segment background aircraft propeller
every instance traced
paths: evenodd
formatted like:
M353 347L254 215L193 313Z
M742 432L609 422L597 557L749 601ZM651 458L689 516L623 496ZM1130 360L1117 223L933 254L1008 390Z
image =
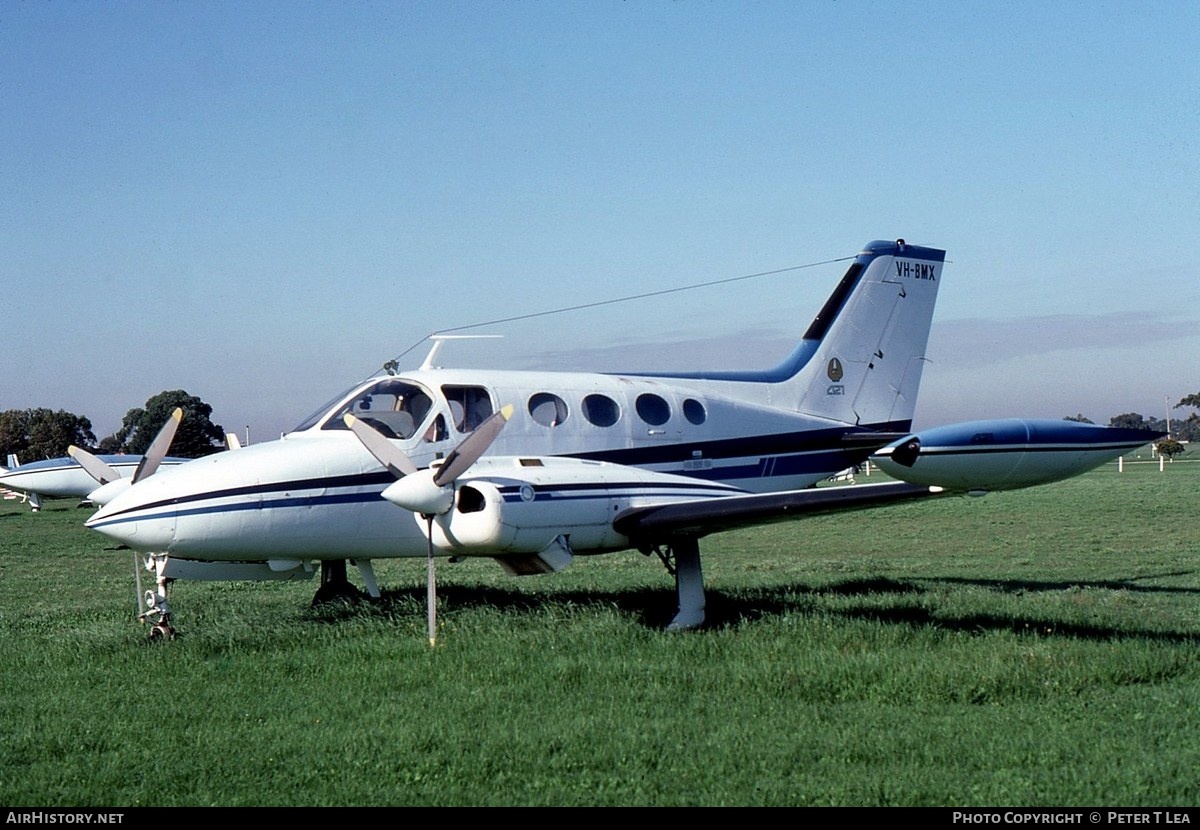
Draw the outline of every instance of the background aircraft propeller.
M396 477L397 481L384 490L383 497L394 504L422 516L426 523L427 549L427 602L428 636L431 647L436 644L436 578L432 526L435 516L445 514L452 508L454 500L454 484L486 451L504 427L513 412L513 406L507 405L482 422L436 467L420 471L402 450L368 424L350 414L344 415L344 421L371 454Z
M68 448L68 454L90 475L102 486L120 478L120 474L112 467L101 459L88 451L71 444Z

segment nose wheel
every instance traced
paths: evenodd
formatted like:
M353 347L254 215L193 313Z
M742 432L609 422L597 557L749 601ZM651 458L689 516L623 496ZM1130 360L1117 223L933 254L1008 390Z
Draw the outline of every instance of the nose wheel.
M148 639L152 642L167 640L173 640L176 634L174 628L168 623L158 623L151 628L148 634Z

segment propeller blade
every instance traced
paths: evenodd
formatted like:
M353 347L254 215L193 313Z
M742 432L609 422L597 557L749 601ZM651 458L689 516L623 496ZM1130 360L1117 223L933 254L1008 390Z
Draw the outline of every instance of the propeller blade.
M115 469L99 458L88 451L73 445L68 447L68 453L90 475L102 486L121 477Z
M176 407L153 441L134 473L132 480L134 484L150 476L156 471L168 450L183 416L183 411L181 407Z
M416 466L407 455L371 426L348 412L342 419L368 451L398 479L417 473Z
M439 487L453 482L478 460L492 443L506 424L515 409L510 403L486 419L448 455L433 477L433 483Z

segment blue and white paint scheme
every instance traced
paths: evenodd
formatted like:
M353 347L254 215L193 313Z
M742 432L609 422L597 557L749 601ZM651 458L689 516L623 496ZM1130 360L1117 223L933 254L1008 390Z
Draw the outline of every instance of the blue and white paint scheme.
M1142 430L1114 428L1064 420L1003 419L960 423L930 429L904 438L879 451L871 459L888 474L909 482L975 494L1028 487L1066 479L1087 471L1144 445L1159 435Z
M88 521L88 526L150 556L162 589L151 605L165 610L165 581L174 576L225 578L306 578L317 564L356 562L370 593L378 595L370 560L431 554L491 557L515 574L559 570L575 556L634 548L659 553L675 576L680 607L673 628L700 625L704 606L698 539L727 528L931 495L929 484L905 481L834 489L813 487L910 435L935 302L943 277L945 251L896 240L866 244L784 362L763 372L704 371L662 374L469 370L434 366L437 345L420 368L369 378L340 394L282 438L162 471L114 498ZM487 442L474 439L486 426Z

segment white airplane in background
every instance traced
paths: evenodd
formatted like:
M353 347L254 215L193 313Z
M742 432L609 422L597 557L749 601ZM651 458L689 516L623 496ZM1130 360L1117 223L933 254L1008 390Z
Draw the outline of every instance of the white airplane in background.
M37 512L41 506L41 496L79 498L81 502L102 506L133 484L143 480L162 467L176 466L192 459L166 455L184 413L178 406L168 418L144 455L126 454L111 454L97 455L73 445L68 448L68 456L20 465L15 455L9 455L9 468L0 467L0 485L26 494L33 510ZM238 449L241 445L235 434L227 433L226 444L229 449Z
M340 394L282 438L158 472L110 500L86 525L145 554L158 586L146 592L141 618L154 622L151 637L174 634L166 584L172 579L307 578L322 564L321 597L345 588L345 561L357 564L369 594L380 596L370 561L384 557L429 557L430 641L435 640L433 556L492 558L513 575L562 570L576 556L632 549L657 554L675 577L679 609L669 628L688 629L703 624L705 602L698 539L719 531L810 514L867 507L951 491L979 493L1045 483L1083 472L1158 437L1154 433L1059 421L985 421L910 433L945 251L897 241L873 241L859 254L787 359L771 370L648 374L466 370L433 366L439 342L419 369L369 378ZM870 458L900 481L842 487L813 486Z
M150 475L161 466L166 467L181 464L191 459L170 457L166 453L182 415L182 410L177 408L157 436L145 455L96 455L75 446L68 447L68 456L18 465L15 455L9 455L9 468L0 467L0 486L27 494L30 505L35 512L40 510L42 496L73 498L99 505L118 492ZM121 482L101 491L100 486L111 482Z

